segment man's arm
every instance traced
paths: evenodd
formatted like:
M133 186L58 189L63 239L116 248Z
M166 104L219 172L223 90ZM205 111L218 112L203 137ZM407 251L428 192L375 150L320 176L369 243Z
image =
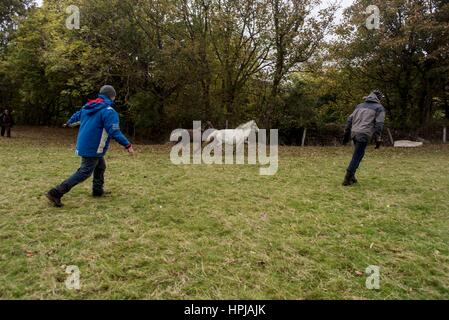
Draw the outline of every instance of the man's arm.
M376 142L376 149L379 149L382 143L382 134L384 129L385 117L386 115L385 110L382 106L377 112L376 114L375 123L375 132L374 134Z
M385 119L386 115L385 110L383 107L377 111L375 121L375 133L376 135L381 136L383 132L384 128Z
M111 108L112 109L107 109L104 114L104 127L109 136L115 140L129 151L132 151L132 145L129 141L121 131L120 128L119 117L117 112Z
M350 115L347 121L347 122L344 135L343 141L343 145L345 145L349 142L351 138L351 134L353 119L353 114Z

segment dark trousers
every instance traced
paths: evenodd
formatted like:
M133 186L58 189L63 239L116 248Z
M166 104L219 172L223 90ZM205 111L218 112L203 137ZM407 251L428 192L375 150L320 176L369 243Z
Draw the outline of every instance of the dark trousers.
M79 184L83 182L93 175L93 191L102 193L104 184L104 175L106 168L106 163L104 158L87 158L83 157L81 161L81 165L77 172L70 177L58 186L56 189L60 194L61 198L65 194L69 192L72 188Z
M365 139L358 139L356 138L352 141L354 141L355 147L353 157L347 170L354 175L359 167L359 166L365 155L365 153L368 143Z
M9 138L11 138L11 127L3 126L1 128L1 136L4 137L5 135L5 131L7 136Z

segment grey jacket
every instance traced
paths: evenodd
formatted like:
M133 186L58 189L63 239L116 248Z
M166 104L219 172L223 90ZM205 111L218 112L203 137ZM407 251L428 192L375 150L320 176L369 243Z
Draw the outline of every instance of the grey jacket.
M365 102L356 106L355 110L348 119L346 130L351 130L351 134L352 138L364 137L370 140L375 134L380 136L383 132L385 119L385 110L377 97L373 92L369 96L365 97Z

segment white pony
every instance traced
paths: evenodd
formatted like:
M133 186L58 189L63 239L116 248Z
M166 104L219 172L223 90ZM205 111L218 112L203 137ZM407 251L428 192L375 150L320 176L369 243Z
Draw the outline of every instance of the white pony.
M246 142L252 131L258 132L259 128L254 120L253 120L239 126L235 129L216 130L208 136L206 142L208 143L214 140L214 143L221 144L234 145L238 145Z

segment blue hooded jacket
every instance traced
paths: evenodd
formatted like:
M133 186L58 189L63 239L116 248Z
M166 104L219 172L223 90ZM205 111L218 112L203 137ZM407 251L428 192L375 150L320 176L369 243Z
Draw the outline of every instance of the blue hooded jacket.
M104 156L109 147L111 137L126 148L131 147L130 143L120 130L119 119L118 113L113 108L114 102L104 95L99 95L98 99L90 101L79 111L73 115L66 125L73 126L80 124L80 129L78 135L76 153L82 157L90 157L99 158Z

